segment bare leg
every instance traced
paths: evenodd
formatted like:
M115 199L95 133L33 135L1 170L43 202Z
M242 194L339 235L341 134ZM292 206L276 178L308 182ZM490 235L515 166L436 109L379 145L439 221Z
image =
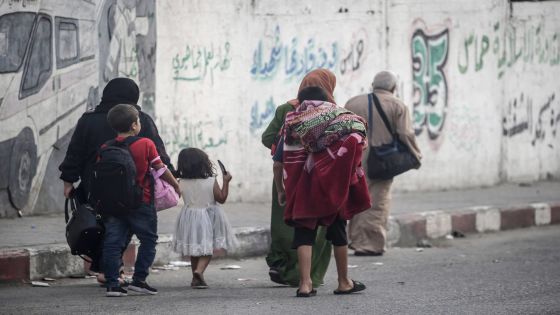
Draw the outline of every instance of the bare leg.
M98 282L101 284L103 284L107 281L106 280L104 273L100 272L101 273L97 273L96 277Z
M208 288L208 286L205 281L204 278L203 274L205 271L211 260L212 256L208 255L209 256L200 256L196 258L197 262L195 267L191 270L193 270L193 279L191 283L191 287L198 289L204 289Z
M192 256L190 258L191 264L191 268L193 275L198 265L199 259L199 257Z
M352 289L353 285L352 281L348 277L348 250L347 246L334 246L334 253L337 270L338 278L338 291L344 291Z
M312 284L312 280L310 275L311 271L312 250L312 246L306 245L302 245L297 248L298 261L300 276L299 291L302 293L307 293L313 290Z
M209 256L201 256L196 258L198 258L197 265L193 272L194 273L203 274L205 271L211 260L212 256L211 255Z

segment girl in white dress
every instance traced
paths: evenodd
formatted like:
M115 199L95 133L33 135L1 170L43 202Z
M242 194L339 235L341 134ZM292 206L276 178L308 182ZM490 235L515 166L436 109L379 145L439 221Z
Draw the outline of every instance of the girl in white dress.
M223 176L223 184L221 189L217 181L215 169L207 154L200 149L188 148L181 151L179 155L177 174L180 179L179 183L184 201L184 205L177 218L175 231L172 246L174 251L184 256L190 256L192 275L191 287L202 289L208 288L203 275L213 255L213 251L218 249L229 250L236 246L237 241L230 225L222 208L217 203L224 204L227 198L229 186L232 176L228 171Z

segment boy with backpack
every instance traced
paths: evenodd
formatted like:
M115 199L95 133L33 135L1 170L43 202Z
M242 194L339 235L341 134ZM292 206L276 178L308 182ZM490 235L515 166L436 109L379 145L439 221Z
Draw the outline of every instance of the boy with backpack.
M133 281L127 288L133 291L148 294L157 294L157 290L147 284L146 279L156 254L157 228L157 216L153 201L153 181L149 171L150 167L157 169L165 167L159 156L153 141L147 138L137 137L141 127L138 110L132 105L119 104L115 106L108 112L107 119L110 125L118 134L116 138L104 144L99 150L98 159L93 168L91 183L91 195L92 205L103 215L105 227L105 237L103 249L103 261L107 287L106 296L111 297L127 296L127 290L120 286L118 282L121 252L127 240L127 236L129 232L136 235L140 242L134 270ZM167 168L161 178L173 186L176 192L180 194L179 184Z

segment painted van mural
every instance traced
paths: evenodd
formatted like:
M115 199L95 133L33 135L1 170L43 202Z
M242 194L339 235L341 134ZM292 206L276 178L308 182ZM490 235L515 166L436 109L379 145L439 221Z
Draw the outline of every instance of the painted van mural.
M126 75L119 68L123 59L128 63L133 63L133 58L120 51L117 43L111 41L119 35L119 40L128 39L116 32L115 23L121 8L134 9L137 1L98 1L84 0L68 2L59 0L41 1L12 1L0 1L0 158L3 162L0 166L0 217L35 213L60 211L63 204L57 168L66 150L67 142L77 121L84 111L91 109L98 103L100 90L110 78ZM129 42L134 43L136 35ZM139 80L137 74L133 79Z

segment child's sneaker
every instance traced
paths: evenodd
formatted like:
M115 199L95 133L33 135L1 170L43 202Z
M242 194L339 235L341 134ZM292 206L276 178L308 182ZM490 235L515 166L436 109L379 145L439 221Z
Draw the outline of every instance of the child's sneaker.
M149 286L145 281L141 281L133 280L133 282L128 285L128 289L136 292L154 295L158 293L157 289L154 288Z
M118 297L127 296L127 290L121 287L113 287L111 288L107 288L106 295L108 297Z

